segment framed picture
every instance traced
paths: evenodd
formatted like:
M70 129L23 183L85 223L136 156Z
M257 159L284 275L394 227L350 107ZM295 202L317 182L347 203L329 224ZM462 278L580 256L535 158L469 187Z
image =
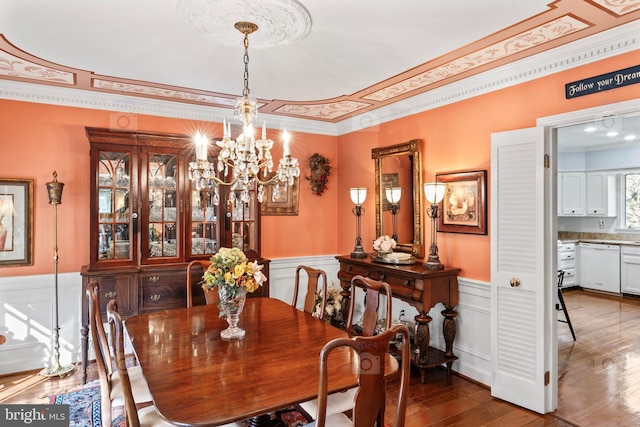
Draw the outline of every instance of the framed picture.
M33 255L33 180L4 179L0 178L0 267L32 265Z
M441 173L436 173L436 181L445 184L445 192L442 204L442 211L439 216L438 225L438 231L457 233L478 234L487 235L486 196L486 170L478 171L461 171Z
M280 182L280 196L273 201L273 192L275 188L275 184L265 186L264 199L261 205L261 214L264 215L277 216L298 215L299 197L299 177L295 177L293 186L289 186L285 192L284 189L284 185Z
M382 203L382 211L390 211L392 207L390 202L387 199L385 195L385 188L398 187L399 185L399 180L398 173L383 173L382 176L381 188L382 194L381 193Z

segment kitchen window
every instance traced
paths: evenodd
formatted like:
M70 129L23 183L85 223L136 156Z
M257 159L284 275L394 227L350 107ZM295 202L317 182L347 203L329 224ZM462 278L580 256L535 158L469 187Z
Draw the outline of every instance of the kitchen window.
M624 175L625 207L625 219L624 228L629 229L640 230L640 173L636 172L634 173L628 173Z

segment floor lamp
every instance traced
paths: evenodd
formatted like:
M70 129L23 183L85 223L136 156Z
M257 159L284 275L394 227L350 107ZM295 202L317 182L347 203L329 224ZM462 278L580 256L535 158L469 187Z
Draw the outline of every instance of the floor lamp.
M437 223L439 215L439 204L443 198L445 190L445 185L441 183L424 183L424 190L425 196L431 205L427 208L426 213L432 219L431 232L431 241L428 258L424 265L427 270L440 270L444 269L444 265L440 262L438 253L437 240Z
M54 213L54 265L55 287L55 319L54 340L54 345L51 363L50 367L43 370L40 375L51 377L57 376L62 377L74 370L74 364L66 365L61 365L59 359L59 334L58 299L58 258L57 235L57 205L61 204L62 191L64 184L57 181L57 172L53 171L53 181L46 184L49 198L49 203L53 205Z
M361 230L361 216L364 214L365 210L362 206L366 198L367 192L367 188L350 188L350 197L355 206L352 210L353 213L356 217L356 235L354 251L350 254L352 258L366 258L367 255L363 248L360 230Z

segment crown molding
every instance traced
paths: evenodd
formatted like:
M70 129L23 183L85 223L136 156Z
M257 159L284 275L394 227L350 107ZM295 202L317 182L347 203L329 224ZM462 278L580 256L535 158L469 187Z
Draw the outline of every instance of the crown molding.
M333 136L338 136L363 129L372 128L383 123L519 84L610 57L640 49L640 20L629 23L559 47L423 93L377 109L334 123L288 117L279 115L259 114L269 128ZM0 79L0 98L28 102L120 112L214 122L233 119L233 112L228 109L83 90Z

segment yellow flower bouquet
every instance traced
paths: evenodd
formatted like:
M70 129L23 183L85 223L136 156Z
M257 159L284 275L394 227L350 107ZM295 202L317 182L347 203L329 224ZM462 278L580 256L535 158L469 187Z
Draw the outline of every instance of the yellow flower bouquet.
M239 290L243 290L247 292L253 292L266 281L266 277L262 272L263 266L255 262L249 262L245 254L239 248L222 248L210 258L211 265L205 270L201 284L204 290L211 290L217 287L224 287L232 297Z

